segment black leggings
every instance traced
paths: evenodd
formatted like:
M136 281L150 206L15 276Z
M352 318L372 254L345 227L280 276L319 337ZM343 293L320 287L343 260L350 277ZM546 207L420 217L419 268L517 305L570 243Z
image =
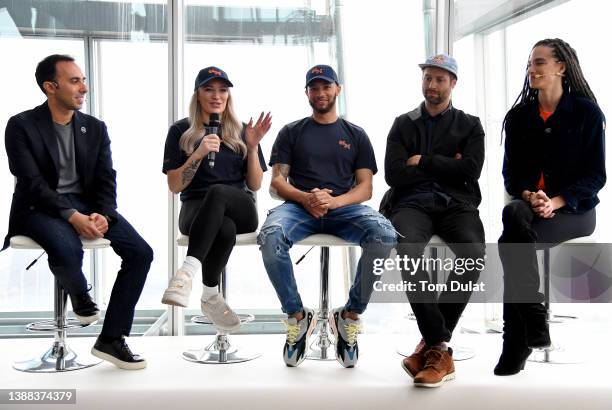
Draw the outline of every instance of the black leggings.
M499 240L499 250L504 272L504 296L506 301L525 302L534 302L539 303L543 301L543 296L539 291L540 281L536 250L554 247L558 244L574 238L592 235L595 228L596 222L595 208L581 214L570 214L558 212L553 218L545 219L535 216L528 203L522 200L513 200L505 206L502 217L503 223L503 233Z
M197 258L202 264L202 276L204 285L211 287L218 285L219 277L228 260L235 243L236 235L255 231L258 225L258 218L256 209L253 199L243 190L232 186L219 184L210 187L204 199L197 199L184 201L180 210L179 223L179 228L182 234L189 235L189 243L187 255Z

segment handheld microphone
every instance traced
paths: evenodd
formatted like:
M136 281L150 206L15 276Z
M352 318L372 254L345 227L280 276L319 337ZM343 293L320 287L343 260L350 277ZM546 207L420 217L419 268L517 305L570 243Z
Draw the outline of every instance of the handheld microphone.
M206 128L207 134L218 134L218 130L220 126L220 117L218 113L211 113L209 117L209 124ZM209 167L213 168L215 164L215 151L210 151L207 156Z

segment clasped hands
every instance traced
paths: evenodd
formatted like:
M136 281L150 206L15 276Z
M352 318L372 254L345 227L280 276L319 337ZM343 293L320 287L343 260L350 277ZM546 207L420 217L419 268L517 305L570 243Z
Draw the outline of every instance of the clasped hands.
M552 199L548 197L546 193L541 190L536 191L538 192L532 192L526 191L523 197L529 204L533 212L538 216L545 219L549 219L555 216L554 210L555 210L554 204Z
M325 188L322 189L314 188L304 196L304 198L301 203L306 210L315 218L318 219L325 215L330 210L337 208L336 198L331 195L332 190Z
M77 211L69 218L68 222L72 225L79 235L86 239L102 238L108 230L108 222L105 216L95 213L88 215L83 214Z

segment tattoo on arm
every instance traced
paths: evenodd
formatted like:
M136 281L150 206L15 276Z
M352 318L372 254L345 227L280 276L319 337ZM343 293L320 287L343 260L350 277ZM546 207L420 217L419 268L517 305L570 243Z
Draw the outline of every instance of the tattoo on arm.
M290 165L286 164L276 164L273 166L273 170L272 179L273 179L280 175L281 177L282 175L286 181L288 178L289 173L290 169ZM278 193L276 189L271 184L269 190L270 194L277 199L283 199L278 196Z
M290 169L290 165L286 164L275 164L273 167L273 173L272 178L274 178L280 175L281 175L287 180L289 173Z
M191 162L191 164L183 171L182 176L182 184L185 185L189 184L192 180L193 179L201 161L202 160L195 160Z

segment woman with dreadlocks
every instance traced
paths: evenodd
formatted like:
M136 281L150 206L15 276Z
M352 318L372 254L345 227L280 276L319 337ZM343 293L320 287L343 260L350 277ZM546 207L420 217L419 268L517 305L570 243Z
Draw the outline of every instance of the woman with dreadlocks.
M571 239L592 234L596 223L595 207L599 201L597 194L606 182L604 142L605 119L582 72L575 50L561 39L546 39L536 43L531 52L521 93L504 119L505 147L503 174L506 189L513 199L503 210L503 233L499 240L499 250L504 272L503 351L494 371L495 375L512 375L521 371L533 348L546 348L551 344L543 298L539 290L540 285L536 249L544 249Z

